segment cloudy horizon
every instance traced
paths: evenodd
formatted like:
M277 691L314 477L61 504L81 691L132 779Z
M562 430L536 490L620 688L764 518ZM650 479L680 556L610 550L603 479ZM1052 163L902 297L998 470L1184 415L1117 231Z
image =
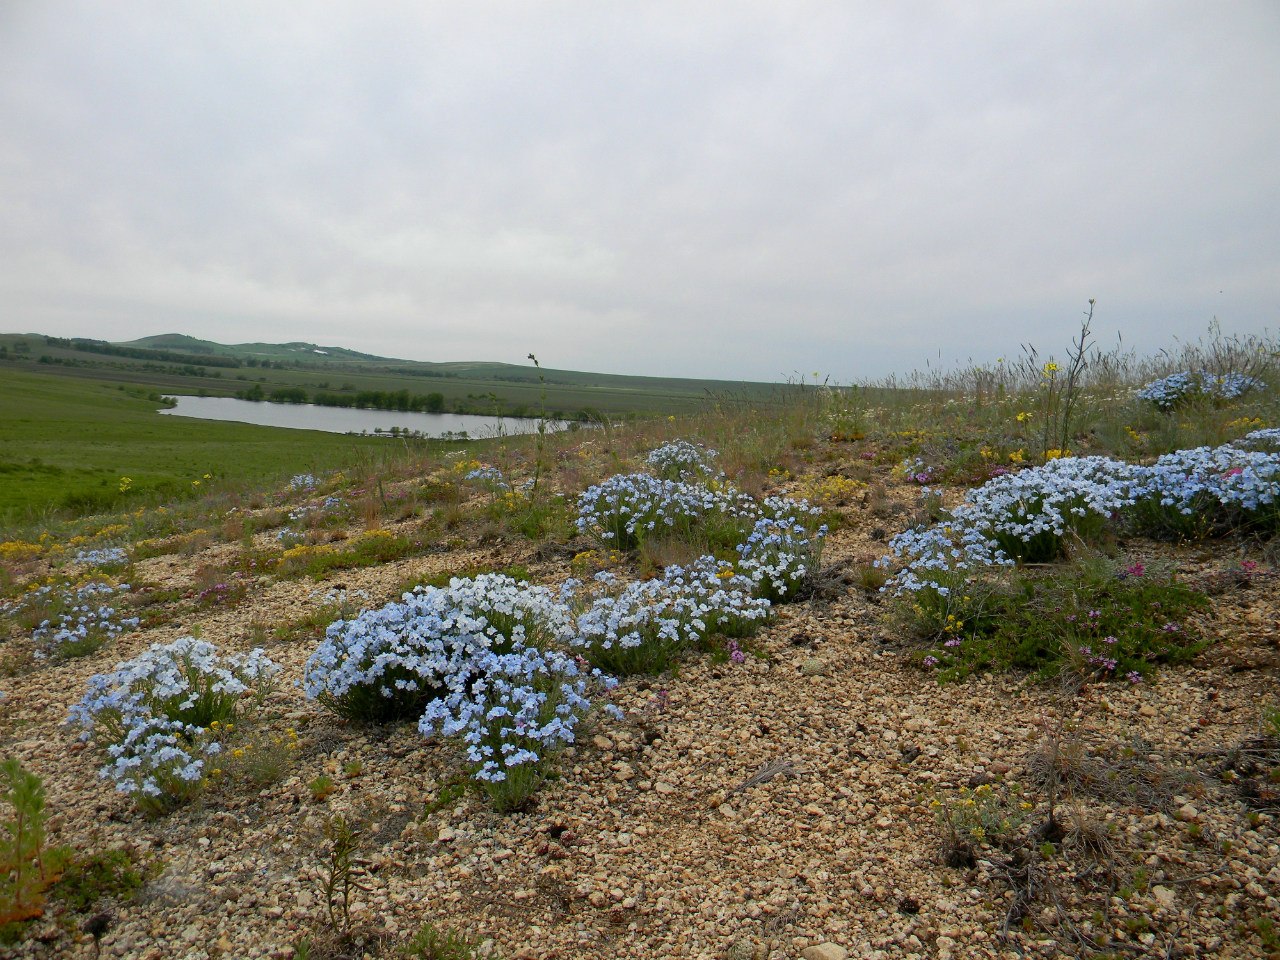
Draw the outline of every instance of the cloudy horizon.
M0 330L122 340L173 332L224 342L301 340L409 359L523 362L531 351L548 367L634 374L773 381L816 372L843 382L1008 355L1024 342L1061 354L1093 297L1097 339L1149 352L1200 336L1216 317L1225 333L1260 334L1280 318L1280 9L1271 3L876 4L348 3L72 3L17 0L0 7Z

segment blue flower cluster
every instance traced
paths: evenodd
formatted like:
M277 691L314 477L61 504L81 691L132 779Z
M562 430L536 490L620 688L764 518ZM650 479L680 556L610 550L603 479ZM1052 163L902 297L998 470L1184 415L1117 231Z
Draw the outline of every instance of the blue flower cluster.
M290 481L290 488L295 491L305 491L313 489L318 485L318 479L313 475L308 473L293 476Z
M285 548L291 547L312 542L313 531L318 528L332 529L343 526L351 520L353 513L350 503L342 498L335 496L328 496L318 503L305 503L290 510L288 516L289 525L276 532L276 540Z
M1266 448L1280 448L1280 428L1264 428L1250 432L1235 442L1236 446L1247 448L1261 447Z
M664 533L676 535L687 534L696 524L712 520L753 520L757 512L751 498L730 488L716 489L703 484L656 478L647 474L617 474L583 492L579 497L577 527L580 533L595 535L605 546L623 550L635 549L645 538Z
M88 550L78 550L74 558L75 563L98 568L108 568L125 566L130 561L126 552L122 547L106 547Z
M728 636L746 636L763 624L770 612L769 600L756 596L756 582L707 555L687 567L670 565L660 578L623 584L607 571L597 574L591 587L579 590L575 603L579 610L571 642L593 665L615 674L654 673L665 669L682 654L700 645L712 631Z
M510 485L500 469L494 466L486 465L471 470L463 476L465 481L475 483L492 492L505 491L510 489Z
M882 566L901 566L884 588L900 595L929 587L945 595L949 579L984 567L1054 559L1061 551L1064 537L1072 532L1088 539L1110 521L1131 521L1150 533L1167 529L1187 532L1179 518L1196 517L1198 529L1257 522L1276 523L1280 488L1280 454L1248 450L1232 443L1216 448L1207 447L1171 452L1147 467L1101 457L1063 458L1013 474L1000 476L969 492L965 502L939 523L903 532L890 542L891 555L877 562Z
M522 808L546 776L555 752L574 743L577 725L591 710L591 697L599 690L610 690L617 682L595 671L585 671L569 656L516 643L508 654L487 650L477 653L468 664L470 682L454 686L445 695L428 703L418 725L424 735L440 734L461 737L474 778L488 794L495 809L500 813Z
M98 771L101 778L113 780L118 791L130 795L147 812L160 812L194 795L204 781L206 760L222 751L219 729L234 719L243 696L254 694L260 703L281 669L258 648L246 654L219 657L213 644L186 636L166 645L156 644L135 659L121 663L112 673L92 676L83 699L71 708L67 723L81 728L81 740L95 742L108 762Z
M130 591L130 584L115 585L101 581L91 581L78 586L64 585L46 585L30 592L15 605L12 612L16 613L25 608L49 610L49 615L33 629L32 638L37 647L37 655L61 659L85 656L96 651L121 633L139 628L139 618L122 616L113 604L115 598Z
M827 527L813 528L813 521L822 511L805 501L774 497L760 503L728 486L650 477L645 474L618 474L586 490L579 499L578 531L593 534L606 546L622 550L634 549L648 537L658 533L687 537L697 529L705 538L703 543L716 541L707 533L713 529L724 546L734 545L740 559L740 569L755 585L755 594L776 602L795 599L802 584L816 571ZM682 440L685 447L697 449Z
M291 510L288 516L290 521L296 523L313 523L347 519L350 515L350 505L340 497L329 496L317 504L305 504Z
M677 481L705 480L716 476L715 461L718 456L718 452L686 440L677 440L658 447L650 452L646 458L646 463L659 478Z
M523 805L545 776L554 751L573 742L575 727L590 709L592 689L609 689L617 683L596 671L585 672L575 659L550 649L566 642L574 627L568 607L552 591L496 573L469 579L453 578L447 588L420 588L397 601L329 626L325 640L307 662L304 679L305 693L345 718L369 722L419 717L420 731L462 737L474 775L500 811Z
M1136 391L1135 396L1139 399L1147 401L1162 410L1172 410L1192 400L1205 399L1220 402L1234 400L1251 391L1265 389L1265 383L1257 378L1234 372L1217 375L1204 370L1196 371L1182 371L1153 381Z
M784 514L780 516L764 516L757 521L747 539L736 548L740 557L739 568L755 586L757 594L774 603L795 599L800 589L819 566L821 550L828 529L824 524L812 532L792 516Z
M494 573L470 579L453 578L447 588L420 588L391 603L330 624L325 639L307 661L303 683L306 694L344 718L362 722L386 722L418 716L429 701L462 687L471 679L479 655L490 652L508 653L518 645L539 645L568 630L567 613L550 591Z

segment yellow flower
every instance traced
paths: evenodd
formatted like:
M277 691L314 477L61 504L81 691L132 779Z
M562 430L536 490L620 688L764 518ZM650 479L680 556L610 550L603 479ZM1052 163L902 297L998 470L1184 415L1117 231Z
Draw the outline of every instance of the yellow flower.
M1053 362L1047 362L1043 368L1044 374L1049 377L1059 371L1059 366Z
M1022 423L1028 422L1032 417L1032 413L1025 411L1017 413L1016 418L1017 422Z
M244 750L240 748L235 748L232 752L232 756L237 759L242 758L244 754Z
M194 489L200 486L201 482L199 479L196 479L191 482Z
M1009 458L1012 463L1017 464L1023 463L1025 458L1024 451L1020 449L1009 454Z
M206 473L203 475L203 479L208 480L212 478L210 473Z

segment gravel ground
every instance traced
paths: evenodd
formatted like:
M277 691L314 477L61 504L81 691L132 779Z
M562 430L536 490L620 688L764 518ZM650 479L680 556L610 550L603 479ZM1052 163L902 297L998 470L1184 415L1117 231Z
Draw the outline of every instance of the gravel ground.
M262 580L236 608L184 615L123 637L86 660L42 664L2 681L0 749L45 779L52 839L82 850L131 849L150 872L140 897L111 905L101 956L134 958L293 957L296 942L325 928L323 824L335 812L362 822L363 887L354 898L353 920L403 940L427 920L474 935L484 954L509 958L944 958L1078 955L1084 938L1116 937L1116 956L1270 957L1256 921L1280 917L1280 849L1275 811L1254 813L1215 771L1220 751L1255 733L1259 704L1276 698L1280 642L1273 584L1222 594L1209 627L1219 640L1191 667L1163 670L1152 684L1092 686L1075 697L1013 675L941 685L909 665L874 600L848 585L830 599L786 607L755 640L745 664L694 659L669 678L627 680L616 693L627 719L595 721L528 811L499 818L472 792L443 805L431 801L460 774L456 752L405 727L365 730L337 725L293 686L315 641L268 647L288 678L272 705L301 744L281 779L259 790L226 781L166 818L146 820L96 775L97 758L60 725L92 673L194 629L224 649L247 649L255 626L294 621L317 603L314 582ZM1021 782L1042 821L1046 798L1028 771L1029 759L1053 728L1097 749L1139 742L1147 770L1165 772L1166 796L1147 804L1078 794L1065 800L1079 842L1101 834L1104 850L1052 857L1031 867L985 848L972 863L950 867L932 801L968 786ZM564 564L537 563L528 544L434 554L331 578L380 600L400 580L476 564L526 563L535 577L554 583L568 574ZM63 912L33 923L28 940L4 956L95 957L81 916ZM188 585L194 569L235 549L223 543L196 557L164 556L138 564L136 578L161 587ZM831 563L883 552L866 532L882 523L855 506L824 558ZM334 778L334 793L317 802L307 784L322 772ZM1008 920L1029 875L1037 883L1029 904ZM1213 558L1187 551L1179 559L1190 568Z

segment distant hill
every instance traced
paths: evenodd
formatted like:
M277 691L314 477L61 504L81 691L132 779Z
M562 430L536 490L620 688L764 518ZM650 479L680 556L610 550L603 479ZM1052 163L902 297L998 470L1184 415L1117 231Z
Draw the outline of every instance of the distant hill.
M338 347L322 347L316 344L303 342L292 342L283 344L249 343L227 345L175 333L151 336L125 342L116 342L115 346L178 351L199 355L219 355L277 360L297 360L366 361L386 363L399 361Z
M488 361L461 361L433 362L384 357L332 346L324 346L306 342L221 344L180 334L165 334L112 344L119 348L161 350L199 356L217 356L311 366L334 364L349 367L353 364L375 367L384 372L412 376L424 376L489 382L540 383L539 371L535 367ZM750 381L726 381L612 374L544 368L540 376L549 384L643 391L666 390L702 392L772 387L776 385Z

